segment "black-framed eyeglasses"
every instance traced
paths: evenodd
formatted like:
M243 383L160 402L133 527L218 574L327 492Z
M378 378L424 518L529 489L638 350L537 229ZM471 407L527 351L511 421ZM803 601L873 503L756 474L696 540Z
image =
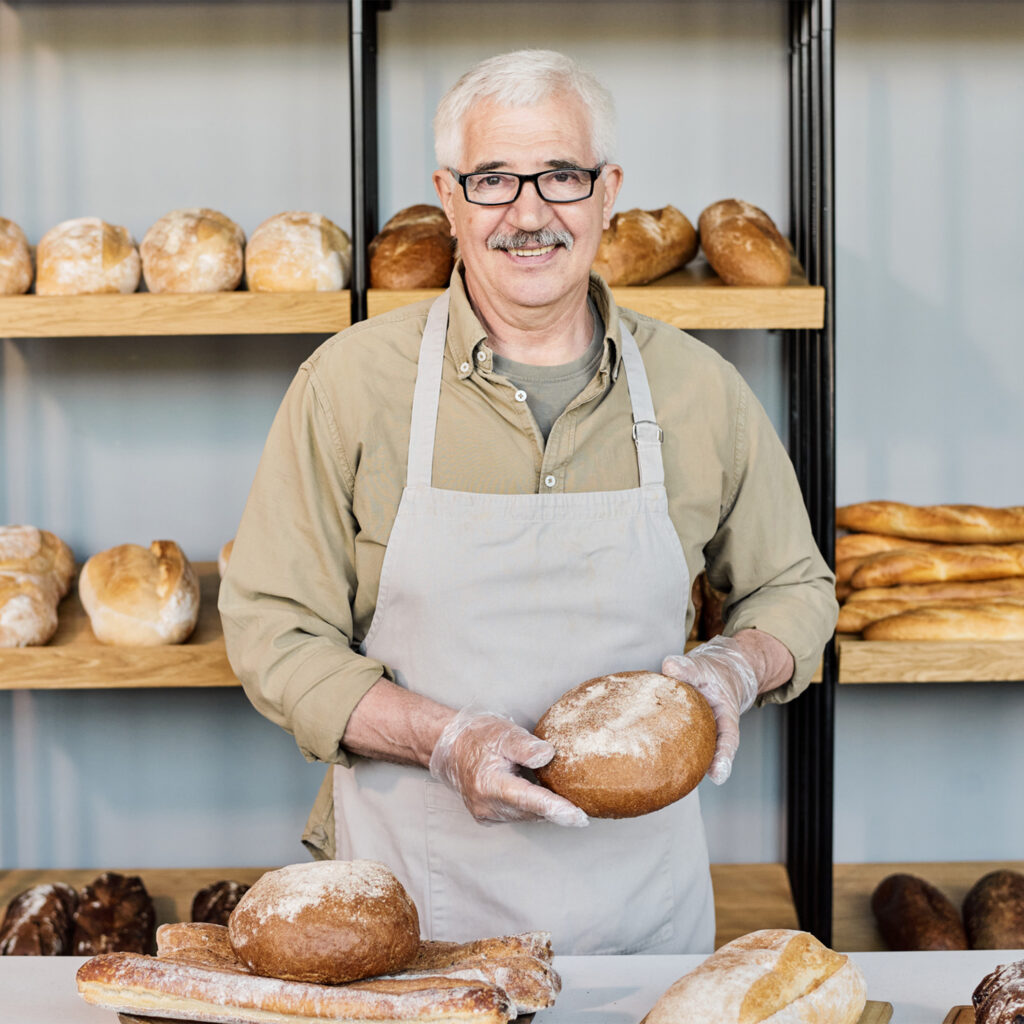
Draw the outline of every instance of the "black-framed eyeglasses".
M530 174L520 174L504 171L490 171L462 174L453 168L448 168L462 187L466 200L472 204L486 206L509 205L517 200L525 183L532 182L542 200L551 203L573 203L587 199L593 194L595 182L605 165L601 164L595 168L561 168Z

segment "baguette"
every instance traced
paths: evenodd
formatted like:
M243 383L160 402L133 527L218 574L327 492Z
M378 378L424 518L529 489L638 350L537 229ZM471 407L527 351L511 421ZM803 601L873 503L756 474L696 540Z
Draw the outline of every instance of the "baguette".
M884 586L895 584L982 580L1024 576L1024 543L997 545L935 545L929 548L884 551L870 556L856 569L850 580L855 589Z
M870 587L851 591L848 600L851 604L879 600L900 600L929 602L939 600L986 600L1006 598L1024 598L1024 577L1007 577L1009 578L978 581L946 582L896 585L889 587Z
M725 284L737 286L786 286L791 278L791 259L789 245L770 218L763 210L743 200L725 199L712 204L702 211L698 225L701 246L709 263Z
M870 501L840 507L836 511L836 525L842 528L947 543L971 543L1004 544L1024 541L1024 506L997 508L964 504L918 506L892 501Z
M697 233L689 219L675 207L668 205L661 209L649 211L633 209L615 214L604 231L592 269L604 278L610 286L643 285L685 265L696 255L698 248Z
M896 599L886 600L881 599L870 601L848 601L840 609L835 630L840 633L859 633L872 623L918 609L930 609L944 611L974 611L979 607L978 603L964 600L938 601L931 602L917 599ZM1000 605L1017 605L1024 609L1024 596L1017 600L1005 599L997 603Z
M895 536L869 533L851 533L837 537L835 545L835 556L837 563L846 559L862 559L879 551L926 546L926 542L914 541Z
M925 606L877 621L865 626L862 632L865 640L940 641L955 640L1024 640L1024 603L1008 603L986 602L951 608Z

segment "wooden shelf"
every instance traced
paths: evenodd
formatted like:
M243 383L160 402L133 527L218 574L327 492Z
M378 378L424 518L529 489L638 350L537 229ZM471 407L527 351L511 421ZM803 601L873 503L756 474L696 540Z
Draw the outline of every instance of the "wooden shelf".
M252 334L332 334L351 325L350 292L268 293L236 291L189 295L137 293L126 295L48 296L25 295L0 297L0 338L54 337L93 337Z
M715 947L758 928L797 928L796 915L785 869L782 864L712 865L711 871L715 893L717 923ZM215 881L229 879L250 885L268 868L184 868L180 869L117 869L120 873L140 876L154 901L158 924L190 920L192 898L199 889ZM10 899L33 885L62 881L77 888L89 883L100 873L100 869L70 869L28 870L0 870L0 918Z
M228 664L217 605L219 578L216 562L193 563L200 580L200 611L197 626L190 640L183 644L148 647L126 647L101 644L95 638L75 588L60 602L58 631L46 646L0 649L0 689L70 689L125 688L212 687L240 685Z
M840 636L838 640L839 682L846 684L945 682L1024 681L1024 641L962 641L928 642L865 641L855 636Z
M820 329L824 322L824 288L810 285L795 262L789 286L780 288L734 287L724 285L703 260L698 260L683 269L642 287L613 288L612 292L617 304L685 329ZM370 289L367 294L368 315L372 316L440 294L440 290L393 291Z
M975 882L989 872L1002 868L1024 872L1024 861L967 861L963 862L935 862L836 864L833 869L834 888L833 905L833 948L844 952L885 951L887 947L877 927L870 905L871 895L879 883L891 873L908 873L923 878L941 890L959 907Z

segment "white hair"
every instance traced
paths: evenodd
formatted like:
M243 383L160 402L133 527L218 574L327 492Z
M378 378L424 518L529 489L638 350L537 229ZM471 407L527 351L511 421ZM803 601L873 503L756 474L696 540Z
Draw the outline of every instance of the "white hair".
M615 110L611 95L595 76L570 58L556 51L528 49L498 55L480 62L460 77L441 99L434 118L435 154L439 167L457 168L463 152L462 127L466 114L480 100L489 100L502 106L525 107L536 105L561 92L575 93L589 113L591 141L597 163L605 163L613 159L615 144Z

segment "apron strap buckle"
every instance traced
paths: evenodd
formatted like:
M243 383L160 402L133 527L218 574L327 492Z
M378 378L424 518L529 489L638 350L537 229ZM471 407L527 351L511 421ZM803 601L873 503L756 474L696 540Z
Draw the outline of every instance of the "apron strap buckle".
M632 430L632 436L635 443L638 447L641 444L640 427L653 427L655 432L653 437L649 436L644 439L647 443L653 442L659 444L663 443L664 438L664 434L663 430L656 421L650 420L638 420L633 423ZM650 434L649 430L644 432Z

